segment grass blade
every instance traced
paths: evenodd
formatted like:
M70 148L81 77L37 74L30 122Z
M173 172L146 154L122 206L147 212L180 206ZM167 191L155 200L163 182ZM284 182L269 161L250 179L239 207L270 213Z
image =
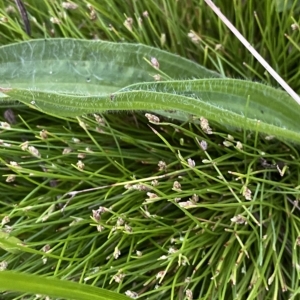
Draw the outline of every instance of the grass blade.
M130 298L123 295L110 291L87 285L80 284L75 282L59 280L54 278L43 278L43 277L30 274L20 273L8 271L0 272L0 290L9 290L21 292L39 294L68 299L84 300L88 299L105 300L125 300Z

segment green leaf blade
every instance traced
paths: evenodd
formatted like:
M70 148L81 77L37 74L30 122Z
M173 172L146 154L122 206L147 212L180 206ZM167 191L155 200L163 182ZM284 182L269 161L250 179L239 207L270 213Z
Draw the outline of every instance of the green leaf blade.
M112 43L100 41L90 41L70 39L54 39L52 40L37 40L6 46L0 48L0 91L9 97L1 100L15 99L29 106L56 116L77 116L90 113L121 110L133 110L154 111L162 115L181 120L189 120L193 116L198 117L202 116L225 125L259 132L300 143L300 127L298 123L299 107L285 92L257 83L247 81L221 78L215 73L187 60L157 49L141 45ZM166 81L155 82L153 75L161 74ZM160 67L151 65L149 61L154 58L158 60ZM175 110L177 114L171 114L168 110Z
M2 271L0 274L0 290L6 290L17 291L23 293L39 294L43 295L47 295L51 297L57 297L66 299L83 300L91 299L100 300L126 300L131 299L123 295L107 290L70 281L63 280L59 280L54 278L45 278L40 276L29 274L20 273L9 271Z
M47 40L36 40L0 47L0 88L20 88L44 91L55 91L59 93L82 95L107 95L133 83L154 81L153 76L159 72L144 59L151 60L154 56L160 63L160 70L175 79L190 78L219 77L220 75L190 61L167 52L143 45L122 43L115 43L104 41L92 41L72 39L51 39Z

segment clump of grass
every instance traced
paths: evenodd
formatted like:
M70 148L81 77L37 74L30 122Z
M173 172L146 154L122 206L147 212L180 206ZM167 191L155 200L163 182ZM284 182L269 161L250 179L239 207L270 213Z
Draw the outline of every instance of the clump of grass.
M2 230L24 241L28 249L34 249L40 252L20 251L14 254L0 249L1 268L70 280L105 288L145 299L272 299L277 296L283 299L297 299L299 274L299 152L296 146L251 132L233 131L218 124L209 124L213 132L204 127L205 120L182 124L169 122L150 124L142 113L127 113L87 116L76 119L59 119L17 106L12 108L17 121L6 112L6 119L13 125L2 124L0 151L2 181L0 185ZM189 1L183 6L177 1L152 1L124 2L121 8L119 1L88 2L76 1L78 8L66 11L59 2L41 1L28 1L27 7L31 19L33 37L65 36L139 42L157 46L195 60L222 73L235 77L253 78L273 83L202 2ZM250 1L226 6L221 0L218 5L250 41L255 43L257 50L273 64L277 64L278 71L294 89L299 91L299 69L294 67L300 54L295 45L291 46L298 38L293 32L288 40L281 39L274 45L275 32L290 32L293 9L280 16L269 1ZM1 25L3 41L7 43L28 38L17 20L17 14L3 2L0 13L7 18ZM24 295L3 291L2 299L21 299ZM254 9L258 13L256 18L252 17ZM248 68L241 66L244 60Z
M194 297L206 299L213 297L221 299L239 295L249 299L278 294L282 291L296 292L298 273L294 266L298 265L299 252L297 244L299 218L297 202L297 190L299 157L294 147L277 141L269 142L259 139L253 145L243 133L231 132L229 136L216 132L211 135L204 134L199 125L181 125L169 123L147 126L139 115L112 115L81 118L79 123L74 120L65 120L65 126L61 127L62 120L36 120L26 112L28 120L19 123L2 134L9 145L2 145L2 174L6 177L14 173L14 181L1 184L3 228L27 243L27 247L42 251L40 255L27 253L3 253L0 260L8 262L9 269L82 282L124 293L129 290L150 299L159 297L183 299L185 294L193 292ZM27 149L20 149L23 135L29 143ZM34 146L37 152L30 152L29 146ZM286 165L290 169L283 173Z

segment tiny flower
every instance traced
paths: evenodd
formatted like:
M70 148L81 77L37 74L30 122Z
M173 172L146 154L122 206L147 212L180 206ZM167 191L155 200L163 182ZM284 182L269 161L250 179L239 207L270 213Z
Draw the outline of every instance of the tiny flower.
M43 130L39 132L40 137L43 139L47 139L48 138L48 134L47 130L44 130L43 128Z
M7 261L1 261L0 264L0 271L5 271L6 270L8 265Z
M189 39L194 43L197 44L201 41L201 39L194 31L190 30L190 32L188 34Z
M186 298L189 300L193 300L193 293L191 289L187 289L186 292Z
M68 154L73 151L72 150L72 149L68 147L66 149L65 147L62 153L64 155Z
M159 184L158 180L155 179L151 181L151 185L154 186L158 186Z
M97 15L95 10L93 6L89 3L88 2L87 6L90 11L89 17L90 15L90 20L94 21L95 20L97 19Z
M204 151L208 150L207 149L207 142L203 140L202 140L199 145L200 145L201 149Z
M200 120L200 125L204 133L208 134L212 134L213 133L211 127L210 129L209 123L207 119L203 117L201 117Z
M72 141L77 144L80 143L80 139L74 137L73 136Z
M142 184L139 184L131 185L130 189L141 191L150 191L151 189L151 187L145 186L147 185L140 183Z
M56 24L61 24L61 20L60 20L56 17L51 17L50 20L51 23Z
M149 15L148 11L144 11L142 14L144 18L148 18L149 16Z
M181 191L181 185L178 181L174 181L173 185L173 189L179 191Z
M189 166L192 168L194 168L196 164L195 165L195 161L190 158L187 160Z
M123 273L119 273L113 276L113 280L118 283L120 283L126 275Z
M105 229L104 226L101 225L97 225L96 227L98 232L101 232Z
M42 251L46 253L46 252L50 252L49 251L51 248L52 247L48 244L46 244L42 249Z
M117 258L121 255L121 251L117 248L119 247L115 247L115 249L113 255L115 259L119 259Z
M163 161L159 161L158 165L159 167L159 171L166 171L167 167L166 163Z
M177 252L178 250L172 247L170 247L168 251L169 254L173 254Z
M216 51L221 50L224 48L222 44L217 44L216 43L215 48Z
M136 254L139 258L140 257L143 255L141 251L136 250Z
M8 18L6 17L0 17L0 23L8 23Z
M1 230L3 230L3 232L7 233L11 233L13 229L13 227L8 225L5 225L5 228Z
M103 213L108 211L107 208L101 206L96 210L92 210L92 218L97 222L99 221L101 216Z
M241 215L236 215L238 216L235 216L232 218L231 219L232 222L238 224L247 224L247 222L246 218Z
M27 140L26 142L25 142L21 144L21 148L23 151L27 150L29 143Z
M38 158L42 157L41 156L40 152L39 151L39 150L32 146L30 146L29 145L28 150L31 154L32 155Z
M92 210L92 217L95 221L99 222L101 216L98 210Z
M128 18L124 21L123 25L130 31L132 31L133 19L132 18Z
M125 187L124 188L128 190L129 190L133 189L131 184L127 184L123 186Z
M140 17L138 17L138 23L139 27L142 27L143 19Z
M77 224L84 220L83 218L75 217L74 216L74 220L69 224L70 228L72 226L78 225Z
M239 140L236 144L236 148L240 150L244 149L243 148L243 146L241 142Z
M147 197L148 195L149 199L157 198L158 197L155 193L147 192Z
M85 164L80 160L79 160L76 165L77 165L77 167L81 170L83 170L85 166Z
M210 164L211 162L211 161L207 159L203 159L202 162L202 163L206 164Z
M105 125L105 121L104 118L103 118L96 114L93 114L94 117L97 123L104 126Z
M251 193L252 194L251 190L246 187L248 186L243 186L242 191L242 195L246 198L244 199L251 201L249 200L253 200L252 199Z
M226 147L234 146L233 145L233 143L229 141L223 141L223 145Z
M157 273L156 278L157 279L161 279L165 276L166 272L167 271L161 271Z
M81 128L82 127L85 131L87 129L88 125L84 122L81 120L79 120L79 124Z
M18 163L14 161L10 161L10 165L16 168L21 168L19 164Z
M5 129L10 129L11 127L9 123L5 122L0 122L0 127L4 128Z
M2 225L2 226L10 222L10 217L8 216L4 216L1 223Z
M267 135L269 136L265 136L265 140L269 141L274 139L276 137L273 135Z
M126 296L127 296L133 299L137 299L138 297L138 293L128 290L125 292Z
M73 2L62 2L62 7L65 9L70 10L74 10L78 8L78 5Z
M116 224L118 227L121 226L123 226L125 222L124 219L119 217Z
M160 260L164 260L168 259L168 256L164 255L162 255L162 256L157 259Z
M199 196L195 194L193 194L191 200L192 201L195 203L197 203L199 200Z
M191 277L186 277L184 282L186 283L190 283L191 281Z
M7 183L14 182L16 178L16 175L15 174L11 174L7 176L6 181Z
M180 202L177 204L181 207L186 209L193 208L197 207L196 204L191 201L182 201L184 202Z
M127 233L131 233L132 231L132 227L127 224L126 223L124 227L126 228L124 228Z
M5 10L7 14L11 14L16 13L16 11L15 7L11 6L13 5L8 5L5 9Z
M161 76L158 74L154 74L156 75L153 75L154 80L156 81L160 81L161 80Z
M146 113L145 116L151 123L159 123L160 121L160 119L156 116L152 114Z
M85 153L79 153L77 156L77 158L82 159L83 159L87 156L86 155Z
M151 57L150 61L152 66L156 69L159 69L160 66L158 61L155 57Z

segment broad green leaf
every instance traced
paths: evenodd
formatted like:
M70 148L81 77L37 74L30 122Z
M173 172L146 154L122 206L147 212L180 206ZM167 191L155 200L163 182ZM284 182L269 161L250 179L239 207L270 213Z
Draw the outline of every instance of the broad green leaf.
M197 116L202 116L225 125L257 131L290 140L300 143L300 132L298 122L299 107L286 93L261 84L239 80L223 79L204 79L200 80L137 84L114 93L114 97L108 96L99 97L91 96L86 97L45 92L40 92L17 89L10 90L6 93L28 105L56 116L75 116L95 112L130 110L154 111L165 116L182 120L187 120ZM178 111L183 114L174 114L172 110ZM273 105L264 105L265 101Z
M91 299L96 300L126 300L131 299L123 295L108 290L65 280L60 280L53 278L47 278L35 275L20 273L9 271L2 271L0 274L0 290L5 291L12 291L24 293L37 294L66 299L83 300L87 300Z
M262 84L246 81L220 78L218 74L211 72L194 63L163 51L140 45L111 43L100 41L90 41L67 39L55 39L51 40L37 40L13 45L0 48L0 90L11 98L3 98L3 101L8 99L17 100L34 108L56 116L76 116L89 113L117 110L134 110L153 111L165 116L180 120L189 120L193 117L198 117L202 116L225 125L259 132L300 143L300 128L298 124L299 106L285 92ZM160 65L159 69L154 67L146 61L154 57L158 60ZM155 82L153 76L160 73L165 81Z
M121 88L134 83L154 81L153 75L160 74L163 79L166 73L174 79L202 78L220 77L217 73L210 71L193 62L173 54L154 48L138 44L116 43L96 40L59 39L35 40L0 47L0 88L21 88L33 90L82 95L92 95L103 96L117 91ZM161 64L159 70L148 63L153 57Z

